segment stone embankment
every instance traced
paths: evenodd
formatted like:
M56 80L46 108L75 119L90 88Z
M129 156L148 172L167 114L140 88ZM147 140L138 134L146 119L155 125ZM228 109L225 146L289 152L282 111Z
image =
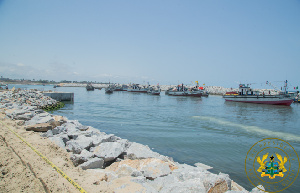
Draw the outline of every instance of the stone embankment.
M14 120L17 124L29 131L41 132L44 141L49 139L69 153L70 158L75 166L87 170L91 170L99 172L99 180L93 184L108 187L107 191L118 192L204 192L249 192L229 178L229 175L221 173L215 174L208 171L210 167L200 163L195 164L195 166L174 162L172 158L160 154L151 150L148 146L133 142L123 139L112 134L107 134L93 127L83 125L76 120L69 120L65 117L59 116L55 116L42 110L40 108L56 102L37 91L8 91L0 93L0 107L5 113L7 118ZM256 187L250 192L260 192Z

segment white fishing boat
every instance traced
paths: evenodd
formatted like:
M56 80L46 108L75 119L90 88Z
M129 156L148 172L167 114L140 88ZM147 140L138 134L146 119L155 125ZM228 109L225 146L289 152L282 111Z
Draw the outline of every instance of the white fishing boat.
M138 84L133 84L129 86L127 90L129 92L145 93L147 93L148 89L149 89L148 86L141 86Z
M203 92L198 86L197 86L190 88L189 89L182 84L183 85L179 85L173 88L174 89L169 89L166 93L167 95L176 96L184 96L201 97Z
M247 85L247 86L244 84L240 84L239 87L239 91L237 92L228 92L222 97L226 100L224 101L240 102L249 103L264 104L279 105L283 105L290 106L293 101L291 97L291 95L287 94L286 90L287 84L287 80L285 83L285 91L281 91L279 94L273 95L270 93L259 93L259 91L255 91Z
M148 91L147 92L148 94L153 95L160 95L161 90L158 84L157 86L153 86L149 87Z

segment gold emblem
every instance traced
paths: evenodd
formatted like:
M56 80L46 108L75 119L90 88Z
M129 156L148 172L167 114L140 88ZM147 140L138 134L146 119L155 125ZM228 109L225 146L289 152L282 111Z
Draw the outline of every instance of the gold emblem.
M256 187L261 184L265 189L259 189L266 192L279 192L286 189L290 187L296 179L298 175L300 169L299 158L297 153L293 147L287 142L281 139L275 138L266 138L255 143L250 149L247 154L245 162L245 168L246 174L250 182Z

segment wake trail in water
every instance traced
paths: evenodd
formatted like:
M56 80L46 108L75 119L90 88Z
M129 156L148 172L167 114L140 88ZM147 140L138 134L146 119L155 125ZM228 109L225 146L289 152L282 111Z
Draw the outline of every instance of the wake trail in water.
M201 120L208 121L224 126L233 127L242 129L247 132L251 133L255 133L255 134L273 138L278 138L289 141L300 142L300 136L298 135L282 132L274 131L262 128L256 126L252 126L240 124L228 121L218 118L207 116L193 116L192 118Z

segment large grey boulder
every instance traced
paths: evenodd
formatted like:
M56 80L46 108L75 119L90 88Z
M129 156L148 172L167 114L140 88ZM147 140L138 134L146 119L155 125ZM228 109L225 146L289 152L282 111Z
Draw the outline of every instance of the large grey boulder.
M154 152L147 146L140 144L141 143L132 142L125 152L126 155L127 153L127 158L130 159L139 159L152 158L156 158L161 159L167 161L165 157L156 152Z
M133 172L136 170L140 172L142 175L148 179L152 180L158 177L170 175L171 171L170 167L170 163L154 158L149 158L145 159L141 159L131 160L130 159L119 161L121 162L115 162L108 167L107 170L113 171L117 172L121 168L127 169L128 171ZM131 173L131 176L135 176L133 175L139 176L139 174L135 173ZM128 169L129 166L135 170Z
M131 174L137 171L137 170L125 164L121 166L121 168L120 166L116 172L117 173L119 178L122 177L127 176L131 176Z
M50 138L48 137L53 137L53 135L52 130L48 130L47 132L41 134L41 137L45 137Z
M129 181L134 182L140 184L145 188L145 191L143 192L148 193L155 193L159 192L148 183L152 181L150 181L146 180L146 178L142 176L138 176L138 177L133 178Z
M34 115L34 114L30 112L26 112L26 113L19 115L15 116L14 119L17 120L22 120L27 121L31 119Z
M66 120L68 121L61 126L63 126L67 128L67 129L71 131L72 130L86 131L89 127L88 126L84 126L80 123L79 122L78 120Z
M93 146L97 146L101 144L101 143L108 142L116 142L118 138L114 135L112 134L106 135L108 134L101 134L99 135L95 135L91 136L93 139Z
M75 141L84 149L88 149L87 150L91 147L93 143L93 139L91 137L87 137L83 135L79 135L76 139Z
M88 137L83 136L85 135L80 135L75 139L77 140L71 140L66 142L66 149L69 151L73 152L77 154L82 153L80 152L84 149L89 150L90 147L92 146L93 142L92 138Z
M125 143L111 142L105 142L103 143L102 143L94 149L94 155L100 158L103 158L105 162L111 161L115 159L121 154L125 151Z
M174 176L182 182L191 181L189 180L197 179L202 182L205 188L206 192L225 192L231 188L231 181L228 175L220 173L221 174L214 174L201 167L194 167L189 165L183 164L179 164L177 169L172 172L173 177Z
M36 114L33 118L32 116L32 119L25 122L25 125L33 125L43 123L51 123L55 121L51 114L47 113L42 113L37 115Z
M65 144L61 138L59 137L53 136L55 137L50 137L48 138L60 147L63 148L65 148Z
M74 165L77 166L83 163L88 161L89 159L93 158L93 154L90 152L84 149L83 149L80 154L72 154L70 158Z
M61 133L65 131L65 127L61 126L58 126L52 129L53 135L56 135Z
M159 191L162 193L171 193L169 192L183 193L190 192L199 193L203 192L204 193L206 192L206 190L203 184L199 179L190 179L190 180L182 182L178 182L169 184L167 184Z
M74 140L71 140L67 142L66 145L66 150L70 152L72 152L76 154L80 154L83 149L78 143L78 142Z
M104 134L100 132L100 130L93 127L92 126L88 126L88 128L87 132L90 132L91 134L91 136L96 136Z
M178 178L175 176L170 174L170 175L165 176L156 178L156 179L148 181L149 184L158 191L161 191L162 188L170 184L174 184L180 182Z
M195 167L185 164L178 164L178 169L174 170L172 173L172 175L176 176L180 181L184 181L197 178L201 179L205 179L207 175L208 176L212 174L203 168Z
M79 165L79 167L80 167L85 170L88 169L90 169L103 168L104 160L100 158L94 157L96 158L93 158L84 163Z
M70 140L67 134L63 133L61 133L57 135L54 136L60 137L63 141L65 144Z
M226 191L231 189L231 179L230 179L228 174L219 173L218 175L216 174L210 173L210 175L206 175L206 176L204 179L202 178L203 183L207 191L214 192L226 192Z
M161 176L165 176L171 173L171 170L168 164L167 163L163 163L159 160L153 160L141 166L140 170L144 176L149 179L154 179Z
M213 167L206 165L202 163L195 163L194 165L197 167L202 168L206 170L213 169Z

